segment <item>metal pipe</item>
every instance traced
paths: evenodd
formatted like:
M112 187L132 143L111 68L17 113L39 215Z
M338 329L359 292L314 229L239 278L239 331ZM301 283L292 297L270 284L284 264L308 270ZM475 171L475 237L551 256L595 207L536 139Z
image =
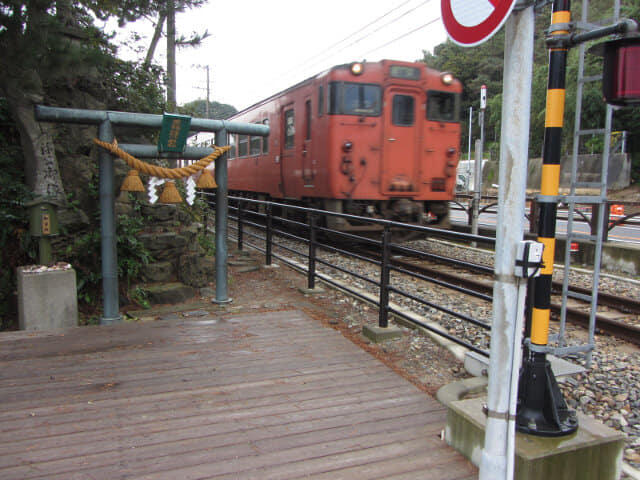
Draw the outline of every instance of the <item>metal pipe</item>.
M228 296L227 290L228 256L227 242L228 212L228 182L227 155L226 153L215 159L215 180L217 184L216 199L215 237L216 251L215 261L216 269L216 298L211 302L221 304L233 301ZM217 145L222 147L227 145L227 131L223 129L216 132L215 140Z
M117 265L116 225L115 216L114 171L112 155L104 149L100 149L99 156L99 185L100 207L101 243L103 288L103 315L100 320L101 326L120 322L118 290ZM99 127L99 139L106 142L112 142L113 138L112 126L110 120L104 120Z
M161 128L163 115L155 114L147 114L112 111L105 111L52 107L37 105L35 109L36 120L58 123L100 124L106 120L110 121L113 125L155 128ZM221 120L191 118L191 131L198 131L217 132L225 128L228 133L234 133L261 136L269 136L270 126L262 124L251 124Z
M496 232L495 280L494 284L487 406L488 410L483 451L480 466L480 480L503 480L512 479L514 474L514 452L516 399L522 324L524 315L524 295L519 292L515 269L517 246L523 237L531 95L531 82L533 67L534 27L534 11L533 6L511 13L506 23L505 44L501 143L499 171L499 202Z
M638 25L633 19L626 19L612 25L586 32L571 35L571 45L574 46L584 42L601 38L615 34L623 34L637 32L638 30Z
M139 158L160 158L175 159L198 160L212 153L212 148L204 147L193 147L187 146L182 153L168 152L159 152L157 146L152 145L130 144L119 144L118 147L133 156Z

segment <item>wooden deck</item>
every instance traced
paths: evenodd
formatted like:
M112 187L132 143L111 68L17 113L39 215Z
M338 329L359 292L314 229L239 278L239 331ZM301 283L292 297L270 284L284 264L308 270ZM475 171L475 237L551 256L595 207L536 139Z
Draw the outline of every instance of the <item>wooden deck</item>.
M0 479L206 479L375 479L476 479L477 469L438 438L447 413L440 404L331 329L324 327L296 310L245 315L191 317L106 327L87 327L47 333L0 333Z

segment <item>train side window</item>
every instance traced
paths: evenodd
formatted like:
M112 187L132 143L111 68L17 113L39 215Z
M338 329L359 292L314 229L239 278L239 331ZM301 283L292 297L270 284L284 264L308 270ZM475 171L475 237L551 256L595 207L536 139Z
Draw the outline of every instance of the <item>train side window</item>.
M312 115L311 100L307 100L305 103L305 139L310 141L311 137L311 125Z
M248 153L248 136L246 135L239 135L238 138L238 156L241 157L246 157Z
M228 134L228 145L230 146L230 150L228 152L228 159L234 159L236 156L236 135L234 134Z
M318 89L318 110L317 114L319 118L323 115L324 99L324 90L323 85L320 85Z
M431 90L427 92L427 108L426 115L428 120L446 122L459 122L459 115L460 95L456 93Z
M415 121L415 101L414 97L407 95L396 95L393 97L392 116L393 124L397 126L412 126Z
M285 111L284 116L285 125L284 134L284 148L293 148L294 146L295 129L294 116L294 109L289 110Z
M339 96L340 88L340 84L337 82L330 82L328 90L328 114L340 114L340 94Z
M269 151L269 137L262 137L262 153L266 155ZM264 119L262 123L265 125L269 125L269 121L268 119Z
M262 137L258 136L251 136L250 139L250 155L259 155L261 152L261 143Z

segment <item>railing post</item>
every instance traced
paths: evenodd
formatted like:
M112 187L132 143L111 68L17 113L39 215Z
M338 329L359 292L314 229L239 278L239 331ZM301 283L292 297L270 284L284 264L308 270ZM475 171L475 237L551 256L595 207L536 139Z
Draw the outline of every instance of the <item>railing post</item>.
M384 328L388 328L388 314L389 292L388 290L390 274L389 268L390 252L390 239L391 235L390 228L385 224L382 236L382 250L381 273L380 285L379 314L379 327Z
M237 218L238 228L237 247L239 251L243 251L243 229L242 214L243 202L240 200L238 203L238 220Z
M309 242L308 265L308 283L307 288L312 291L315 287L315 277L316 243L316 216L313 212L309 216Z
M266 253L266 265L271 265L272 261L272 235L273 237L272 226L273 219L272 212L272 205L270 202L266 207L266 216L267 214L266 223L266 243L265 247Z

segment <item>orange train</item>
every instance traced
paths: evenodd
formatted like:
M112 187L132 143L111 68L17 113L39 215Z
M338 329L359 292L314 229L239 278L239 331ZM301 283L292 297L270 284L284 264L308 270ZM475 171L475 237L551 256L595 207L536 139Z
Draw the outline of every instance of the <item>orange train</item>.
M384 60L379 62L357 63L336 66L266 99L234 115L232 121L269 124L271 133L268 138L234 135L229 137L228 177L230 194L289 202L320 209L411 223L448 225L448 203L454 196L460 140L459 120L461 85L451 74L436 71L420 63ZM333 218L328 226L343 230L360 229L346 220Z

